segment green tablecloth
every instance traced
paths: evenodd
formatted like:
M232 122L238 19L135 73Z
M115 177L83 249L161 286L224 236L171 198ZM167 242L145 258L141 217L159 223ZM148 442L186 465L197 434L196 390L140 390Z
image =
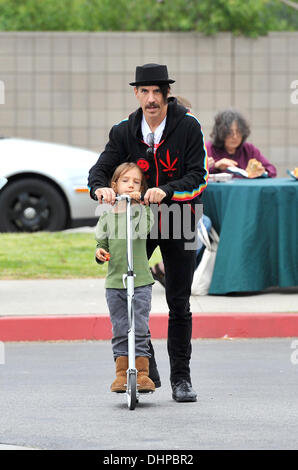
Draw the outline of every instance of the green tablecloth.
M202 196L202 201L204 205L204 213L211 218L213 225L220 235L220 241L211 285L208 294L223 294L231 292L258 291L273 286L286 287L298 285L298 181L288 178L276 178L274 179L257 179L253 180L237 179L224 183L209 183Z

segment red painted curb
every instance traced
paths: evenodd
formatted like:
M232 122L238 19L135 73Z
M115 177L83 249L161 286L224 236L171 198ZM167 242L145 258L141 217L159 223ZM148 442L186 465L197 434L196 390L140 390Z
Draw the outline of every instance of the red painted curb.
M50 316L34 317L0 317L0 341L39 341L62 340L110 340L112 335L109 316ZM220 338L225 336L237 338L288 337L298 337L298 314L292 313L236 313L230 314L210 313L193 314L193 338ZM150 317L150 329L152 338L167 339L168 316L155 314Z

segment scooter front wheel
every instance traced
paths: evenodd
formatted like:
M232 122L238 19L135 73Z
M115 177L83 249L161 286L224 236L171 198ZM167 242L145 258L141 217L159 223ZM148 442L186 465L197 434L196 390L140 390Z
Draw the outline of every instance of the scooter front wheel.
M137 397L137 386L136 371L132 370L134 371L128 371L127 380L127 389L128 407L130 410L134 410L137 402L138 402Z

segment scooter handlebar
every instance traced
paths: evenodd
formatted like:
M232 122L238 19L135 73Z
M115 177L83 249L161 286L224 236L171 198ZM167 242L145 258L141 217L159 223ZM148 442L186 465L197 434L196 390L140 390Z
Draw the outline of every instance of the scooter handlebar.
M132 198L127 194L121 194L123 195L119 195L115 197L115 200L118 201L124 200L129 201L131 201ZM144 194L142 194L140 198L140 201L144 201ZM104 197L103 197L101 199L104 203Z

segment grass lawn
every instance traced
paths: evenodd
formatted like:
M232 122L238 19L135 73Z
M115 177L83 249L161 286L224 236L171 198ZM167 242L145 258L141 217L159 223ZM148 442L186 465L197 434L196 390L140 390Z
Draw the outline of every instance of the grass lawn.
M69 278L100 278L106 276L107 268L108 264L99 265L95 262L94 257L96 242L92 233L38 232L33 234L21 233L11 234L0 234L0 279L46 279ZM161 256L158 248L154 253L150 260L150 266L161 260Z

